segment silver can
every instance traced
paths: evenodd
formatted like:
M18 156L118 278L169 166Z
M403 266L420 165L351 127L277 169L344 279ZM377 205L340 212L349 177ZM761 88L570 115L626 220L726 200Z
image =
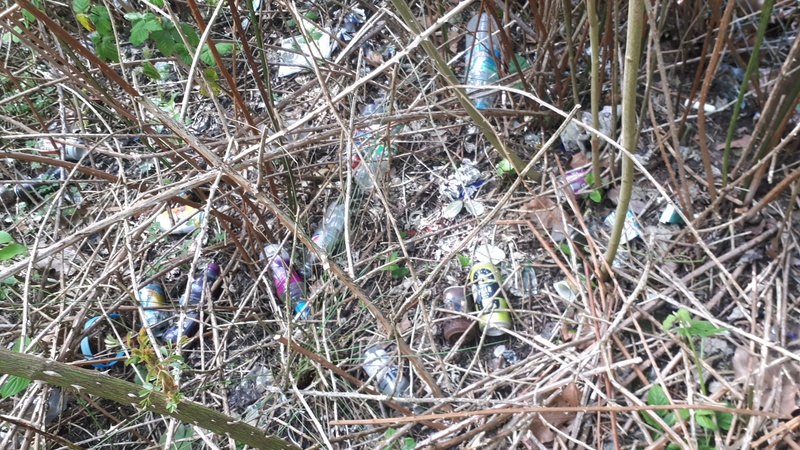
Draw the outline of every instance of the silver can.
M388 396L403 397L409 396L409 385L408 378L402 373L397 365L393 362L391 357L382 346L373 346L366 350L363 355L363 360L362 367L370 379L375 380L381 393Z

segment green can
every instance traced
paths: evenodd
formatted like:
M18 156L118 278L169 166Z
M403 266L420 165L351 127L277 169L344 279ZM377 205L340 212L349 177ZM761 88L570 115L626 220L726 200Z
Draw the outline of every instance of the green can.
M469 280L476 310L479 314L481 332L485 327L487 336L500 336L506 333L505 329L511 329L511 320L510 309L507 301L500 290L500 278L498 270L493 264L484 262L473 266L469 275Z

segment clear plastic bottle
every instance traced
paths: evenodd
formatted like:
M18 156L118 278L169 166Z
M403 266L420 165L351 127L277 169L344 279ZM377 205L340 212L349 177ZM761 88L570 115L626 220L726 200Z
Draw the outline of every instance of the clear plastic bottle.
M481 87L495 84L499 79L497 62L501 60L501 42L500 37L497 33L501 28L492 16L486 13L482 13L472 17L467 26L465 61L467 65L466 69L465 84L471 86L466 89L475 107L479 109L489 108L493 105L495 94L491 93L474 94L478 91L486 92Z
M397 153L394 147L387 149L384 143L377 141L383 137L379 132L382 125L374 125L365 130L356 130L354 138L356 146L360 148L364 158L355 169L354 176L354 180L358 187L365 191L369 191L374 188L374 184L368 173L371 171L376 180L380 179L390 170L389 155ZM383 99L380 98L373 103L365 106L361 114L362 117L374 114L381 114L385 111L383 105ZM391 132L397 133L402 127L399 126Z
M265 257L270 261L270 270L276 289L277 296L283 300L291 303L297 316L303 320L307 320L310 315L310 306L306 301L305 285L301 277L291 266L289 254L277 244L271 244L265 247L264 252Z
M312 235L311 239L321 248L328 253L332 252L343 234L345 222L345 205L335 201L328 206L321 222ZM301 275L307 279L311 277L313 267L319 260L316 254L308 249L305 249L305 260L303 265L300 269Z
M169 327L163 334L162 339L167 342L174 344L178 342L179 336L183 336L192 337L198 332L200 323L200 313L198 309L202 302L206 286L211 287L220 276L220 267L213 262L208 264L205 272L196 275L191 285L188 300L185 294L181 297L179 302L181 306L185 305L192 308L187 314L183 322L183 327L182 332L179 326L179 321Z

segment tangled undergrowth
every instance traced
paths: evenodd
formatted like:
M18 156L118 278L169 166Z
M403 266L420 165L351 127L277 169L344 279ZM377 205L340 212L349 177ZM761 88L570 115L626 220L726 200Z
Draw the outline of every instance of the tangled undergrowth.
M245 447L199 414L183 421L192 401L227 416L231 429L245 422L274 437L276 448L795 448L797 398L800 261L797 250L799 52L797 10L790 2L647 2L638 92L621 94L627 3L599 4L598 70L593 72L586 2L255 2L251 3L44 1L6 3L2 16L2 204L0 243L0 338L7 349L0 364L0 448ZM462 89L467 21L482 11L503 23L500 77L492 108L475 110ZM48 373L28 378L14 374L14 351L64 363L137 384L133 401L124 402ZM485 323L500 316L446 307L443 292L453 285L473 289L472 268L493 262L509 312L505 332ZM620 159L633 155L635 182L617 257L605 263L615 206L625 194L619 185ZM328 253L310 243L331 204L344 214L342 236ZM623 95L636 96L638 146L626 150L618 144ZM279 244L299 274L275 275L282 265L266 245ZM596 77L600 121L576 107L591 104L590 80ZM473 333L447 341L444 330L464 317ZM290 288L304 289L308 318L298 300L283 293ZM390 157L381 163L370 159L377 147ZM365 352L386 352L377 367ZM142 308L143 289L158 306Z

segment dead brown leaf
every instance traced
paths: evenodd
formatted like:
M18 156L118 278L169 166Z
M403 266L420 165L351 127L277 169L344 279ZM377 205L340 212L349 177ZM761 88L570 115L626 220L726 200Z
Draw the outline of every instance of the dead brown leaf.
M743 149L748 147L752 139L752 135L744 135L738 139L731 141L731 148L738 148ZM724 150L726 146L724 141L716 145L716 150Z
M371 65L375 67L379 66L384 63L384 59L381 53L374 51L370 49L366 52L364 57L367 62Z
M792 361L787 361L780 364L768 364L763 374L761 386L754 386L765 390L762 394L763 410L771 411L789 417L793 411L797 409L797 401L800 391L796 382L800 374L797 364ZM734 353L733 362L734 373L737 378L746 379L752 384L756 379L757 372L761 366L756 356L750 354L749 348L739 346ZM775 361L775 357L769 357L768 362Z
M581 152L578 152L573 155L568 166L572 169L576 169L585 166L591 163L591 159L586 156Z
M529 429L536 439L540 442L544 444L551 442L555 439L556 433L552 428L562 428L566 424L574 417L574 413L546 412L538 415L532 422ZM557 408L570 407L576 407L580 405L582 394L575 383L571 383L557 396L549 406Z
M562 235L566 235L563 224L565 221L569 222L569 218L563 210L550 199L546 197L538 197L522 205L522 210L529 212L526 215L534 224L552 233L558 233Z

